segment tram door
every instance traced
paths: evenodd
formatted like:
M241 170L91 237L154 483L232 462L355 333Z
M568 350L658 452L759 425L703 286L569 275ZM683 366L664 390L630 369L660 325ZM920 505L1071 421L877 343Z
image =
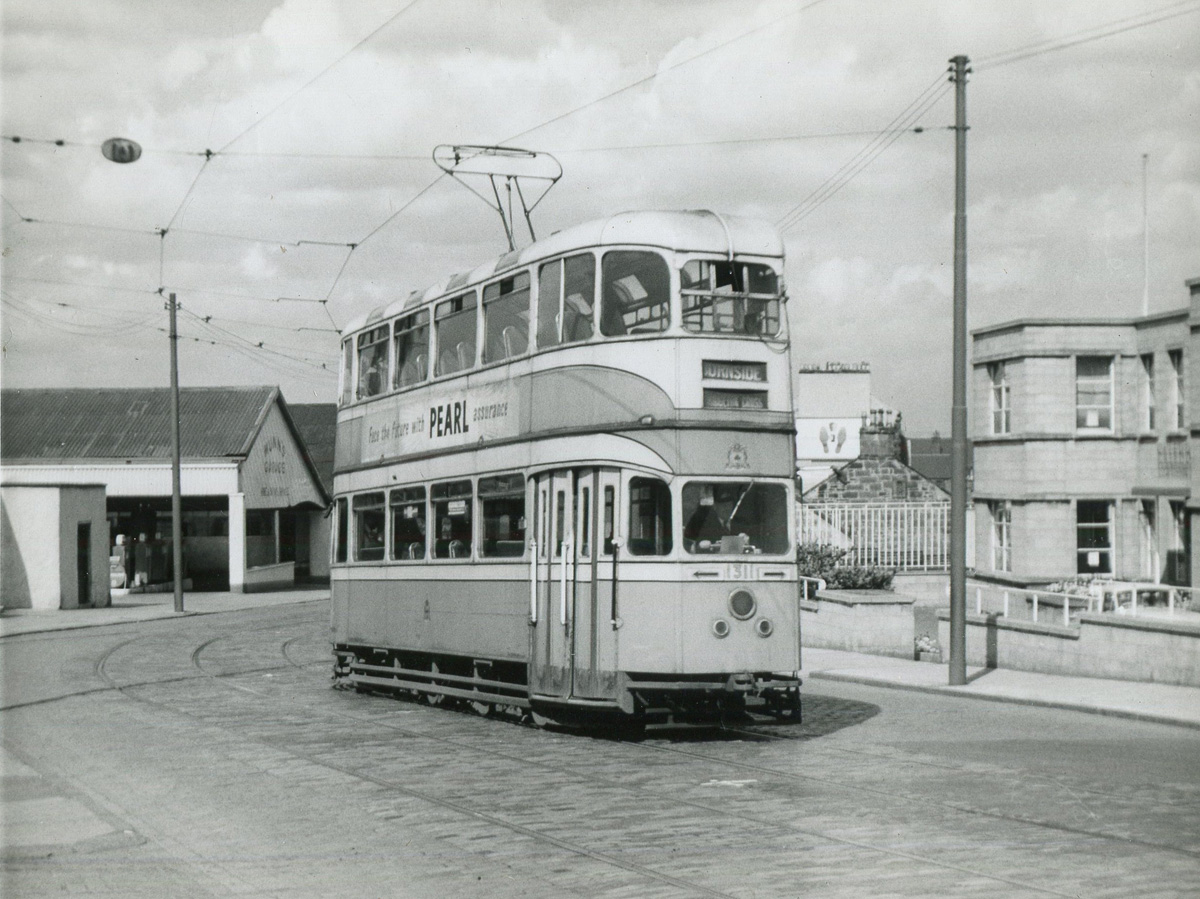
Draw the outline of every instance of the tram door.
M607 604L611 604L611 540L617 516L615 508L619 478L617 470L589 469L558 470L541 474L534 478L535 534L537 541L537 561L531 567L531 614L536 607L536 621L531 629L530 682L532 693L559 698L611 698L615 660L613 631Z

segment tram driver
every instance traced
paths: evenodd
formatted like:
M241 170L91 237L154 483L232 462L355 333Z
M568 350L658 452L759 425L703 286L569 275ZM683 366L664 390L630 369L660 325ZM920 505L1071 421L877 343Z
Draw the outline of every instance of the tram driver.
M738 508L739 495L746 485L734 484L700 484L699 502L686 523L683 533L685 548L694 553L719 552L742 552L749 541L747 533L734 533L732 517Z

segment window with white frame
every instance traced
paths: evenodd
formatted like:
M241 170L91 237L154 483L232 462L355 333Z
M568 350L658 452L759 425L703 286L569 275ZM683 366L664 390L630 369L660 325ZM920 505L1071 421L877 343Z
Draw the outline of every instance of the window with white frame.
M1168 350L1168 356L1172 370L1172 408L1171 412L1173 416L1172 427L1176 429L1184 428L1186 419L1185 410L1185 388L1183 351L1180 349Z
M1140 416L1142 429L1146 431L1153 431L1155 427L1155 394L1154 355L1150 353L1141 356L1140 386Z
M1189 550L1190 538L1190 527L1186 506L1183 501L1171 500L1170 505L1172 523L1171 544L1168 553L1167 575L1169 582L1176 584L1187 584L1190 580Z
M994 501L990 503L992 516L992 570L1008 572L1012 570L1011 563L1011 526L1012 516L1011 503L1007 501Z
M1141 549L1141 575L1146 581L1153 582L1157 581L1160 573L1159 568L1159 554L1157 528L1156 501L1152 499L1145 499L1140 501L1138 512Z
M1077 529L1077 572L1081 574L1111 574L1113 570L1113 502L1106 500L1079 500L1076 507Z
M989 408L990 412L992 434L1006 434L1010 432L1010 388L1007 375L1007 369L1004 362L990 363L987 368L990 384Z
M1076 358L1076 428L1080 430L1111 430L1113 419L1113 358L1105 356L1081 356Z

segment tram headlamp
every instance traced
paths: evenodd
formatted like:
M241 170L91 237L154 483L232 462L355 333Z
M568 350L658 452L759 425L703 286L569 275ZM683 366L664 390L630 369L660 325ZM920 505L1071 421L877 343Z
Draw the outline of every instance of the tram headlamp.
M753 616L757 607L756 599L751 591L744 589L739 589L730 594L729 601L729 607L732 615L739 620L746 620Z
M712 624L712 631L715 636L719 638L725 638L730 632L730 623L724 619L715 619Z
M755 629L759 636L764 637L768 637L773 633L774 627L773 622L769 619L764 617L759 619L755 624Z

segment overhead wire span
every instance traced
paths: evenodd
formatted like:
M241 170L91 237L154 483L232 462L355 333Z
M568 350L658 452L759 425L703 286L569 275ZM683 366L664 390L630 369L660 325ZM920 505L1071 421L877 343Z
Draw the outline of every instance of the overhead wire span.
M726 40L666 67L563 113L546 120L539 124L506 138L501 144L507 144L609 99L655 79L662 75L680 68L708 55L800 14L826 1L824 0L812 0L807 3L767 22L738 34Z
M802 134L744 138L722 139L701 141L667 142L599 147L582 147L570 149L555 149L550 152L565 155L590 153L664 149L674 149L696 147L772 143L808 140L833 139L872 136L880 133L877 129L839 132L818 132Z
M297 333L312 332L322 334L340 334L340 331L327 327L315 327L280 325L245 319L233 318L227 316L212 314L208 314L192 311L191 314L206 321L217 321L229 324L239 324L268 329Z
M218 347L223 347L258 365L269 365L287 372L293 377L311 381L315 383L327 380L336 371L327 363L313 363L262 348L257 348L234 342L229 340L181 333L178 339ZM263 353L277 357L281 360L268 362L261 357ZM160 333L167 334L169 329L156 327Z
M1006 51L978 57L972 61L972 67L977 71L995 68L1034 57L1078 46L1200 11L1200 4L1193 0L1183 0L1135 15L1115 20L1055 38L1049 38Z
M281 108L317 81L412 8L420 0L412 0L354 44L350 49L334 60L245 129L223 145L217 152L225 152L234 144L271 117Z
M210 329L232 339L239 341L248 347L262 350L279 355L287 356L284 350L302 353L310 351L303 348L284 345L277 349L274 344L268 345L266 341L248 339L211 322L211 317L201 316L184 307L181 311L202 327ZM326 357L314 359L310 357L289 357L312 364L324 365L326 361L331 361L336 357L332 355Z
M940 74L925 88L871 140L797 204L776 221L781 231L792 227L835 194L900 137L914 129L919 119L951 89L943 82L944 74Z
M101 149L102 144L93 142L58 139L34 138L17 135L0 135L0 141L10 142L14 144L30 144L89 149ZM204 156L206 151L159 149L148 148L142 147L143 154L151 154L189 156Z
M4 277L6 281L20 281L70 287L90 290L124 292L142 294L157 295L158 291L153 289L124 287L112 285L89 284L62 280L14 275L5 273Z
M653 80L663 74L680 68L710 54L817 6L826 0L812 0L802 6L759 26L740 33L729 39L692 55L669 66L634 81L513 135L500 142L501 146L509 143L577 113ZM358 242L355 249L366 243L444 178L446 173L442 172ZM349 255L331 286L327 299L331 298L350 260Z

